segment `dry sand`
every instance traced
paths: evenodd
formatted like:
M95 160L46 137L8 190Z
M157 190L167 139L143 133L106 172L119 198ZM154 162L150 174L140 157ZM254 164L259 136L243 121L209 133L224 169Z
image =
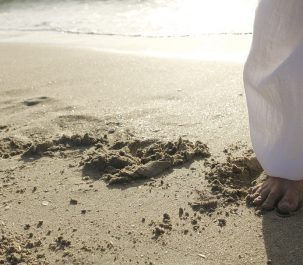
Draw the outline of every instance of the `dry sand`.
M241 78L242 64L236 63L157 58L141 56L106 53L69 47L39 44L1 43L0 48L0 231L0 264L208 264L302 264L301 244L303 235L301 211L291 218L279 218L274 212L262 214L247 206L245 199L249 187L262 176L262 170L251 149L249 142L246 111Z

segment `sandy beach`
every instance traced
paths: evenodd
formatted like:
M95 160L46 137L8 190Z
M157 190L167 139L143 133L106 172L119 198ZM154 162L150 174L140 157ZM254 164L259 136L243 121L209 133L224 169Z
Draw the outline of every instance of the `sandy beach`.
M261 213L246 205L247 190L262 176L262 169L255 158L250 144L245 96L242 83L243 56L249 47L249 36L219 36L228 43L239 43L241 49L226 45L212 45L204 41L204 54L230 55L205 58L202 53L196 58L185 52L179 58L174 56L190 44L178 41L175 49L168 49L174 40L166 40L166 49L171 51L170 56L162 56L164 40L147 40L153 52L138 53L138 47L146 47L146 43L134 45L134 41L124 42L120 53L113 40L111 47L107 38L102 38L103 49L95 49L86 38L79 44L72 41L43 42L43 37L34 42L26 42L19 35L11 36L0 43L0 260L0 264L204 264L302 264L301 244L303 235L301 211L291 218L280 218L275 212ZM162 53L154 47L162 46Z

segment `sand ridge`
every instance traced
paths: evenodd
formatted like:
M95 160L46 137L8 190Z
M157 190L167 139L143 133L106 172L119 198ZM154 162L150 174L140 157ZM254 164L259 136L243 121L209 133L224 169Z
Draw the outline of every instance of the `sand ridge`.
M126 183L139 178L149 178L156 177L162 173L174 167L180 166L186 163L190 163L199 158L206 158L210 156L208 147L200 141L193 142L180 138L176 141L170 141L166 142L155 139L147 139L141 140L129 137L124 141L115 136L114 139L108 140L108 135L95 137L86 132L85 134L64 135L52 140L40 141L35 140L31 143L26 143L19 141L12 137L2 139L0 146L3 158L8 158L20 154L22 159L37 159L43 156L53 157L58 155L64 157L69 150L80 150L84 151L83 158L79 165L83 167L83 173L90 175L99 174L98 178L103 177L109 184L122 183Z
M131 140L128 142L122 142L116 143L107 150L103 148L95 150L91 153L88 153L82 161L84 172L93 171L98 171L110 184L122 183L126 183L136 179L145 178L151 178L156 177L162 173L177 166L180 166L186 163L190 163L199 158L205 158L210 155L207 146L198 141L195 143L180 138L176 141L165 142L153 139L140 141L141 140Z

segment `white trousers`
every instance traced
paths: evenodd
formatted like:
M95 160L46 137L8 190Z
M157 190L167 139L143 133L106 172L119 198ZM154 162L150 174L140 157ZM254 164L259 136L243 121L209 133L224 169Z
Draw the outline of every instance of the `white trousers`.
M244 70L244 80L249 116L251 138L254 150L259 161L267 174L271 176L294 180L303 180L303 0L260 0L256 13L252 46Z

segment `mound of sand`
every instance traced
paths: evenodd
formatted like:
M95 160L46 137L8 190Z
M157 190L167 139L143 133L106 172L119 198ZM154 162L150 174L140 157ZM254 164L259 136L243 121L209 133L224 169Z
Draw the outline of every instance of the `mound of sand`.
M162 141L155 139L135 139L132 135L125 138L118 135L111 136L110 140L108 135L100 136L93 136L87 133L83 135L76 134L71 136L63 135L55 139L43 141L40 140L31 144L24 145L20 148L19 152L23 151L22 159L37 159L43 156L55 157L53 156L65 157L71 149L79 154L83 154L80 164L84 174L98 179L102 178L110 184L125 183L138 179L152 178L157 176L168 170L181 165L192 162L196 159L210 157L209 148L204 144L198 141L194 142L180 138L176 141Z
M224 208L228 205L234 205L238 206L240 204L248 203L247 198L249 188L264 180L266 177L261 166L251 150L244 150L240 156L234 156L229 153L227 155L224 162L220 162L213 159L208 160L204 162L205 166L209 170L205 173L205 177L209 184L210 189L204 190L195 190L196 197L195 200L189 203L193 210L201 213L210 215L217 210Z
M211 187L211 193L218 198L222 198L225 204L238 202L240 200L246 197L248 193L248 189L254 185L259 177L260 177L263 170L256 157L252 153L246 152L241 156L238 157L228 156L227 155L226 162L222 163L216 162L212 162L208 164L209 168L209 172L205 175Z
M84 156L81 164L86 175L92 172L98 173L99 177L103 177L109 184L126 183L136 179L150 178L155 177L168 170L174 167L182 165L185 163L191 162L195 159L208 157L210 154L206 145L198 141L194 143L190 141L179 138L179 140L174 142L165 142L157 140L133 140L126 142L117 142L111 146L103 146L88 153Z

